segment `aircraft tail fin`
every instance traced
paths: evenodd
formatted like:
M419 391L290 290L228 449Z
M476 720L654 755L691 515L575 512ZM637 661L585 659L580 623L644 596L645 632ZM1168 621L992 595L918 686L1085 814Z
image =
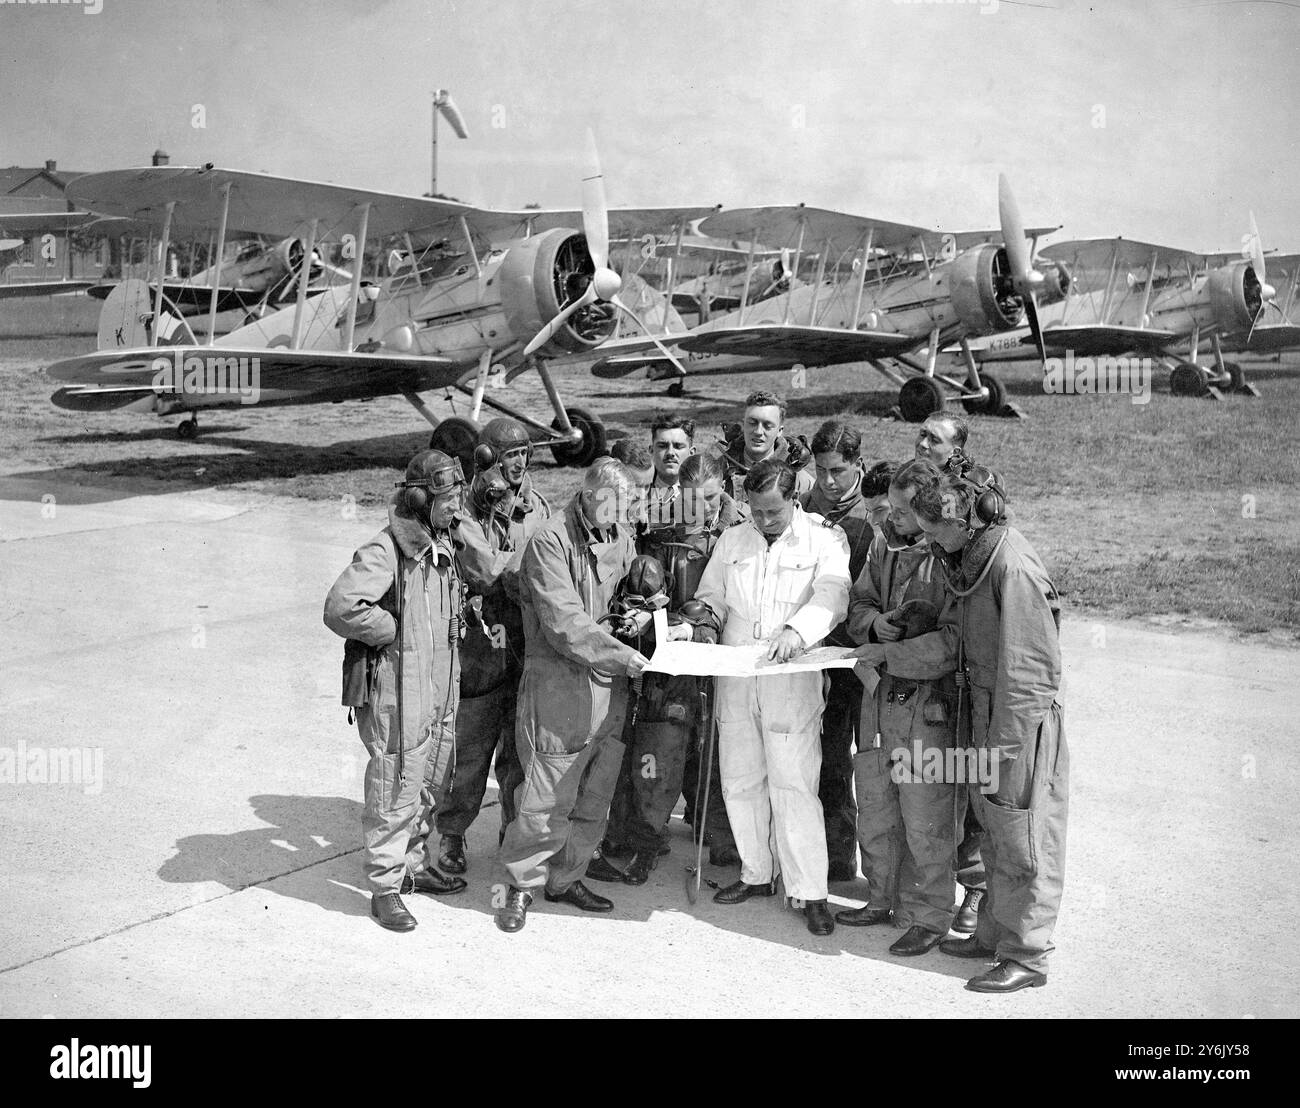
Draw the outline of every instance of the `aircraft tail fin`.
M181 312L164 296L163 309L156 328L154 324L154 296L146 281L132 278L122 281L106 297L99 317L97 349L137 348L196 343L193 333Z

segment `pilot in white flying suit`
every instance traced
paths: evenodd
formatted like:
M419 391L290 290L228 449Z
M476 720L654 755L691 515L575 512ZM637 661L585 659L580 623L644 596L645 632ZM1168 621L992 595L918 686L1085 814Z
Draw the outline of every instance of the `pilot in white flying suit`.
M763 885L782 873L787 897L804 900L826 900L828 860L822 807L817 796L821 764L820 725L825 703L823 672L815 671L770 677L717 679L717 718L723 795L742 863L741 880L748 885ZM790 525L769 545L768 539L750 520L722 532L695 596L709 606L722 625L721 644L746 646L773 638L785 628L794 629L811 649L846 616L849 584L849 547L843 531L794 504Z

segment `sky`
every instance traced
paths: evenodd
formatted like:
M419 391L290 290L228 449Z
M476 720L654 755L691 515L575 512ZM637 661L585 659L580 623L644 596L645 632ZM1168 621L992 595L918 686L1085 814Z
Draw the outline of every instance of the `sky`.
M577 207L586 127L596 134L610 202L623 205L804 203L951 231L996 226L998 172L1008 174L1027 224L1065 225L1053 239L1122 235L1195 250L1237 249L1253 209L1266 247L1300 252L1300 0L946 2L848 0L604 0L93 0L89 6L0 2L0 164L95 170L145 164L160 145L177 165L203 163L416 195L429 189L430 92L447 87L468 123L469 140L439 130L439 190L481 207Z

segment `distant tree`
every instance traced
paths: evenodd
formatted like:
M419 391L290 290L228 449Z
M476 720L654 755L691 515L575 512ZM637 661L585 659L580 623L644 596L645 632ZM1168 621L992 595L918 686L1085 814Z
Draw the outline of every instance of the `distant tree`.
M425 198L441 199L456 203L467 203L459 198L442 193L425 192L421 195Z

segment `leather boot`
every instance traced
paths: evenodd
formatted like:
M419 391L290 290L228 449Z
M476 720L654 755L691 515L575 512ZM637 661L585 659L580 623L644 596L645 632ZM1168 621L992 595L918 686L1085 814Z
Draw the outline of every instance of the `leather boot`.
M869 904L857 909L847 909L836 912L834 917L837 922L851 926L868 926L881 924L889 922L892 916L892 911L887 908L873 908Z
M637 886L646 884L650 875L657 863L657 854L652 851L638 851L632 858L622 876L622 881L627 884Z
M441 835L438 862L439 868L447 873L457 875L467 873L467 862L465 852L465 840L463 836L455 834Z
M889 952L894 955L907 957L923 955L939 944L944 938L942 934L931 931L918 925L913 925L905 933L889 947Z
M624 880L624 872L613 865L603 855L599 855L589 863L584 876L598 881L620 883Z
M803 911L805 916L808 931L817 936L827 936L833 933L835 924L827 905L827 900L812 900L806 901Z
M426 869L412 876L408 875L403 879L400 891L404 894L415 892L427 895L450 895L464 891L467 887L467 882L461 877L448 878L434 869Z
M1034 971L1013 960L1006 960L999 963L991 970L968 981L966 987L970 991L989 993L1009 993L1025 988L1044 987L1047 982L1047 974Z
M409 932L417 926L417 921L406 908L398 893L391 892L372 895L371 914L382 927L397 932Z
M512 885L509 888L504 905L496 913L494 918L497 927L504 932L511 933L517 932L525 926L527 911L533 900L531 893Z
M775 879L764 884L752 885L745 883L742 879L718 891L713 898L715 902L725 904L739 904L755 896L770 897L776 894L776 883Z
M962 903L951 926L951 930L963 934L973 934L976 929L979 907L984 895L984 889L967 889Z
M584 911L602 913L611 911L613 907L612 901L591 891L580 881L576 881L561 893L554 893L548 889L544 890L544 897L546 901L554 903L565 903L579 908Z

